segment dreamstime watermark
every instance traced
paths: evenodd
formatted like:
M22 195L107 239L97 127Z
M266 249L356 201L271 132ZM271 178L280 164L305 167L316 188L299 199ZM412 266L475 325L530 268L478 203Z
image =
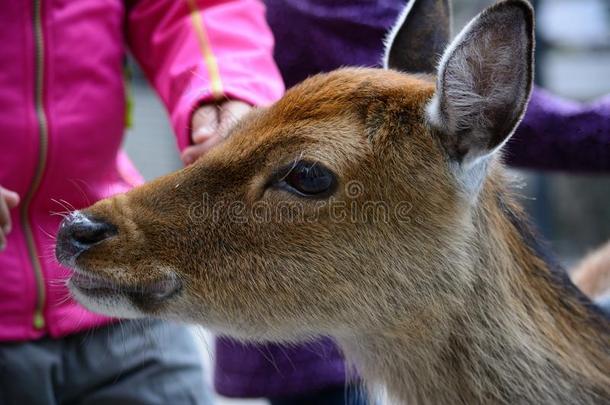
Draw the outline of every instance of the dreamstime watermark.
M228 201L220 200L212 201L208 194L204 193L200 201L193 202L188 208L188 218L195 223L211 222L216 223L222 222L237 223L257 222L262 223L274 222L289 223L305 223L326 222L343 223L347 222L368 224L397 222L404 223L422 223L423 219L414 215L412 203L407 201L390 204L384 201L369 200L364 198L365 192L364 184L353 181L346 184L341 197L330 197L326 199L300 199L272 200L262 199L252 204L247 204L242 201Z

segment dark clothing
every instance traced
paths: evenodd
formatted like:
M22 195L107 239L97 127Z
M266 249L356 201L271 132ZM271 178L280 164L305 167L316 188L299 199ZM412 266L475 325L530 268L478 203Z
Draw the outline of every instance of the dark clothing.
M156 321L126 321L79 333L60 339L44 338L34 341L0 344L0 405L53 405L58 404L117 405L203 405L212 403L206 388L198 349L191 331L186 326Z
M321 72L327 72L343 66L359 66L374 67L380 65L383 53L383 42L387 32L394 22L406 3L406 0L266 0L268 22L276 40L274 56L285 82L286 87L290 87L310 76Z
M350 384L346 386L340 385L326 389L321 391L308 394L304 394L297 397L293 396L289 397L275 398L270 398L270 405L352 405L364 405L368 403L366 395L362 387Z
M216 346L216 363L214 382L217 392L225 396L250 398L263 397L284 397L301 394L310 394L337 386L343 388L346 378L346 374L343 357L331 339L321 339L315 343L291 346L285 346L274 344L259 345L253 344L242 344L226 338L218 338Z
M509 141L504 149L505 160L511 166L529 169L563 171L574 173L601 173L610 171L610 96L606 96L594 102L587 104L566 100L553 95L541 89L535 88L524 118L513 137Z

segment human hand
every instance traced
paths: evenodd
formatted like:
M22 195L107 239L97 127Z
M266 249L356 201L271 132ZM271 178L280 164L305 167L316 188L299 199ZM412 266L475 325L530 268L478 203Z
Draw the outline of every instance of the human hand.
M0 251L4 250L6 243L6 237L10 232L12 227L9 210L15 207L19 204L19 195L16 193L0 186Z
M232 100L217 104L205 105L197 109L193 115L192 122L192 130L191 137L194 145L188 147L182 152L181 157L184 164L188 165L192 163L225 138L234 124L252 108L249 104L240 101Z

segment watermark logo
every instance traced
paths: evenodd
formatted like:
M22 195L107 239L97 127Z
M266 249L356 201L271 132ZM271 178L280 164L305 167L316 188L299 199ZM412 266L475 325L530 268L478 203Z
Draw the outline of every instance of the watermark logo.
M345 189L345 193L347 197L351 199L355 199L361 197L364 193L364 188L363 184L357 181L351 181L346 184Z
M373 224L394 222L409 223L415 221L421 223L422 219L413 217L413 204L408 201L401 201L391 205L384 201L369 200L361 198L365 195L365 187L361 182L351 181L345 185L343 194L346 198L333 197L322 200L297 200L289 199L282 201L276 201L260 200L250 205L242 201L211 201L209 194L204 194L200 201L193 202L189 207L189 219L194 222L227 222L241 224L251 221L261 223L273 222L288 223L312 223L324 221L334 223L345 223L343 222Z

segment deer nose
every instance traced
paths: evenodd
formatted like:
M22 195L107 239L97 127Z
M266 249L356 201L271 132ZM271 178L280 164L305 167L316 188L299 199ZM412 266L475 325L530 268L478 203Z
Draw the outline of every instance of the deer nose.
M57 236L56 249L56 257L60 263L68 265L73 264L74 261L80 254L103 241L117 234L117 230L115 226L102 220L92 218L78 211L71 214L61 222Z

